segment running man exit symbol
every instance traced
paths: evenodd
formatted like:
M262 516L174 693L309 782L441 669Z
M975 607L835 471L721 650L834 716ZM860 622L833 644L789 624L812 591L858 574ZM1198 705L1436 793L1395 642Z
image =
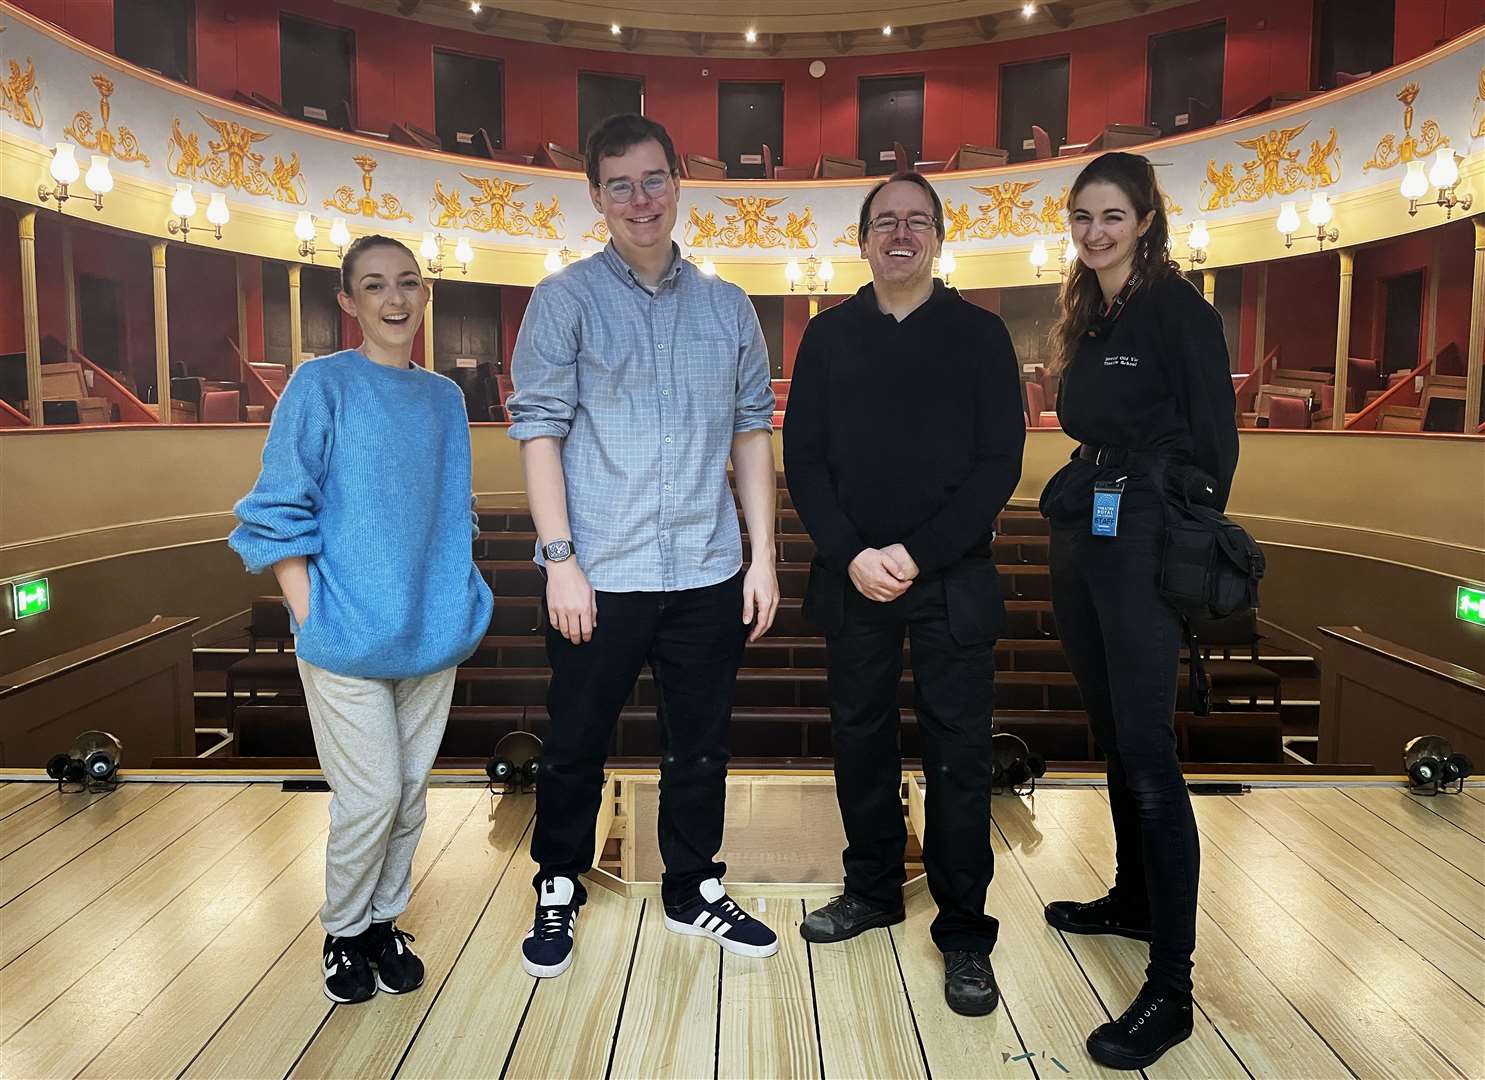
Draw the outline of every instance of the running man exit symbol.
M16 619L26 618L46 612L50 607L50 597L48 579L42 578L24 582L13 583L13 612Z

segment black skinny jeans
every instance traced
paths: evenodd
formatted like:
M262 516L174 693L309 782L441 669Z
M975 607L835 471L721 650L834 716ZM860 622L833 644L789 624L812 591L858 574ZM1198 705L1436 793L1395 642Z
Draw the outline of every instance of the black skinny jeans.
M930 933L940 951L963 950L988 954L995 945L999 923L983 910L994 867L990 836L990 800L994 641L961 646L950 632L943 579L935 574L915 582L904 595L889 603L872 602L847 583L843 627L827 636L834 769L847 846L843 856L846 892L880 909L895 910L903 907L905 824L900 796L901 772L897 694L901 674L904 632L909 636L915 699L926 779L923 861L930 891L939 909Z
M659 845L664 865L662 900L670 912L697 901L701 881L725 875L725 864L715 860L723 837L728 752L727 736L736 678L749 627L741 622L743 571L735 576L716 585L674 592L597 592L598 619L591 641L575 646L549 625L545 634L551 673L548 695L550 730L544 741L531 853L539 868L533 884L556 874L574 879L578 899L587 896L579 875L591 869L605 762L617 719L645 663L649 663L658 689L664 750L660 772Z
M1164 533L1163 506L1147 492L1134 492L1124 500L1116 538L1091 536L1089 520L1053 521L1050 558L1054 612L1059 633L1082 696L1098 746L1105 755L1117 859L1114 893L1122 900L1149 911L1153 933L1146 979L1158 989L1190 994L1199 878L1199 842L1193 812L1177 755L1174 716L1182 636L1179 617L1157 593Z

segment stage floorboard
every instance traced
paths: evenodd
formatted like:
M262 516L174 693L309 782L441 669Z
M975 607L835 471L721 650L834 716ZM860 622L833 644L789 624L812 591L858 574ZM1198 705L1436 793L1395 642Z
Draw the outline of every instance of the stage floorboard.
M724 955L711 943L666 932L658 899L624 896L590 884L573 967L557 980L534 981L520 970L518 948L532 918L531 795L492 796L477 786L434 787L405 917L429 974L417 993L336 1007L322 995L318 965L327 793L284 793L276 783L128 783L106 795L59 795L51 784L0 784L0 1069L6 1077L495 1077L1074 1077L1100 1074L1082 1046L1088 1031L1122 1009L1141 984L1146 947L1120 938L1063 937L1041 919L1046 901L1100 895L1111 881L1113 849L1105 791L1089 786L1042 787L1032 799L994 799L996 874L987 907L1002 923L994 960L1004 1002L990 1018L962 1019L943 1005L941 963L927 936L934 908L926 889L910 895L907 923L838 945L808 946L796 933L804 912L832 889L752 896L747 905L781 933L780 954L763 962ZM1478 787L1461 796L1414 798L1398 787L1305 785L1194 799L1203 844L1194 1036L1148 1071L1148 1077L1484 1077L1485 1057L1485 798Z

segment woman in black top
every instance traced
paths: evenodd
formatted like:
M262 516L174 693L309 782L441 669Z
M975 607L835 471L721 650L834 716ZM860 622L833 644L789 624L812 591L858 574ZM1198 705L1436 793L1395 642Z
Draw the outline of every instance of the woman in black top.
M1060 901L1047 905L1047 922L1068 933L1113 933L1151 943L1145 986L1123 1016L1091 1033L1087 1049L1103 1065L1142 1069L1189 1035L1199 860L1197 830L1177 755L1174 724L1181 629L1179 615L1158 595L1167 491L1179 490L1220 509L1225 505L1237 458L1235 406L1221 319L1170 260L1168 222L1153 170L1143 156L1109 152L1082 170L1068 196L1071 231L1079 256L1063 288L1052 370L1062 375L1057 411L1063 429L1082 444L1042 493L1041 510L1051 521L1052 596L1058 630L1106 764L1118 859L1115 884L1109 895L1088 903Z

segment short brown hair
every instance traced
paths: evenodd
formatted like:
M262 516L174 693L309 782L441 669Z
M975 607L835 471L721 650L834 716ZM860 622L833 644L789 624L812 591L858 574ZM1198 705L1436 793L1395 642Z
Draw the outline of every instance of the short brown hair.
M864 249L870 218L871 206L877 194L888 184L896 182L908 182L916 184L926 191L932 204L936 235L941 243L945 237L945 228L942 201L926 176L914 170L903 170L890 175L875 185L866 195L861 205L858 226L858 245Z
M602 158L620 156L633 147L646 141L655 140L664 151L670 172L674 175L679 172L679 162L670 136L662 125L639 114L626 113L609 116L589 134L585 151L585 167L587 176L593 188L600 186L599 165Z

